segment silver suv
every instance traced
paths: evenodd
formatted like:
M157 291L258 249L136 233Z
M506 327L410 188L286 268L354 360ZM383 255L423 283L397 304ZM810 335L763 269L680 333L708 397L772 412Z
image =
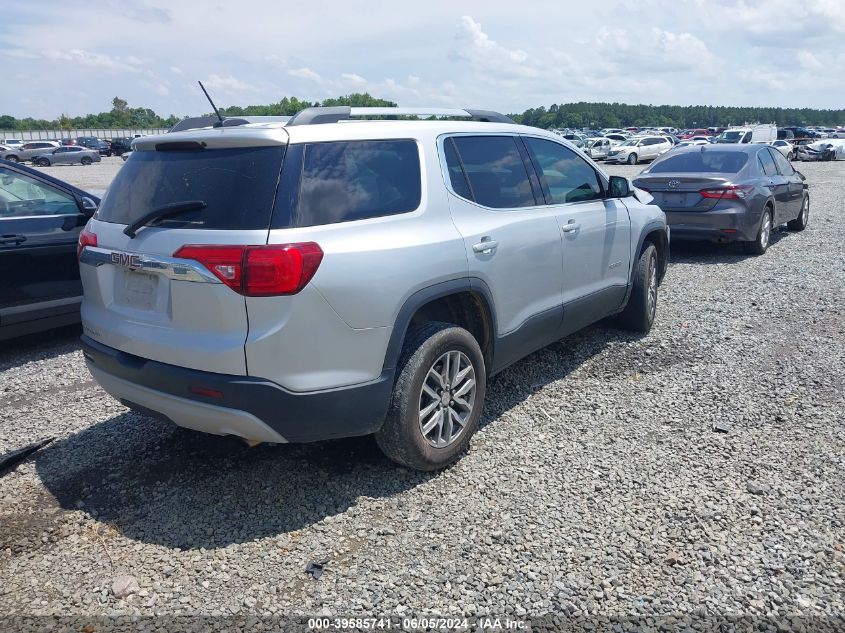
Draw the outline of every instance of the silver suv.
M133 152L80 237L84 355L90 371L103 388L130 408L200 431L240 436L250 442L305 442L373 433L387 456L414 469L432 470L449 464L465 450L481 416L487 379L527 354L612 314L628 328L648 332L655 317L658 286L666 269L669 238L663 211L645 204L626 179L607 175L555 133L517 125L502 115L485 111L342 108L308 108L284 124L225 120L223 125L136 139ZM351 120L353 116L442 115L432 120Z

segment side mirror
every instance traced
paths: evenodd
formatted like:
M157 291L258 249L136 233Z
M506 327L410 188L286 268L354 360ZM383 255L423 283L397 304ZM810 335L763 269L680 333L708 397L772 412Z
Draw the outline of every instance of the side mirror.
M92 199L86 196L82 196L80 200L80 204L82 213L89 216L93 215L98 209L98 204Z
M634 194L629 181L627 178L619 176L610 176L608 198L626 198Z

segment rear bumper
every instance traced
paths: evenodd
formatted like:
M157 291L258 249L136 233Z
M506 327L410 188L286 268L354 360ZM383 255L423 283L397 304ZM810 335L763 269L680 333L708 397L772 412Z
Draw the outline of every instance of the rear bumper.
M664 209L668 224L671 229L672 238L678 240L697 240L722 242L749 241L756 239L760 218L745 207L737 205L708 211L690 212L668 210Z
M355 386L316 392L299 393L289 391L277 384L263 379L206 372L153 361L119 351L82 335L82 347L86 362L94 378L109 393L127 406L149 415L169 420L180 426L219 435L234 435L254 441L289 442L306 442L371 434L380 428L386 415L393 384L393 371L386 371L375 381ZM191 386L222 393L222 397L210 397L191 392Z

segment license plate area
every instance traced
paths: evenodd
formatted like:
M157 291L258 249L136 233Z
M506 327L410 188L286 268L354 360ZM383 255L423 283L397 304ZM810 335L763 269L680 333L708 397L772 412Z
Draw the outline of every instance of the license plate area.
M142 310L151 310L155 309L158 292L159 276L142 272L124 269L119 276L118 286L119 290L116 294L116 299L121 305Z
M682 207L686 206L686 193L666 193L665 196L665 204L670 207Z

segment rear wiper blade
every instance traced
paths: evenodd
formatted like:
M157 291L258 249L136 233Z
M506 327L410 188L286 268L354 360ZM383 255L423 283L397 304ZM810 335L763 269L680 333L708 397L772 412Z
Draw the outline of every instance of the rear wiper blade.
M132 239L136 236L138 229L151 223L157 220L187 212L201 210L207 207L207 203L201 200L190 200L169 204L153 210L145 214L129 225L122 231Z

